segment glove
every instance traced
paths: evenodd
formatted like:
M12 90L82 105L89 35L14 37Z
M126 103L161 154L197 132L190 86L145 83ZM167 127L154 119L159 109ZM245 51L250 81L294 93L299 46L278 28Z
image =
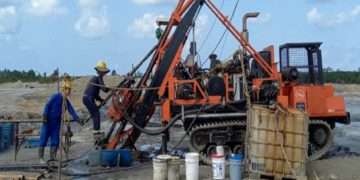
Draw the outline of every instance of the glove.
M43 115L43 119L42 117L43 121L43 123L47 123L48 120L46 115Z

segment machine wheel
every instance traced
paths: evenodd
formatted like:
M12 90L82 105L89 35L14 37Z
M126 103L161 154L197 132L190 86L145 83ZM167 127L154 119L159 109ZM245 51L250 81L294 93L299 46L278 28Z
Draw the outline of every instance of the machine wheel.
M328 151L332 145L334 136L333 131L328 123L324 121L320 120L312 120L309 124L309 143L308 150L309 160L316 160L320 158L328 152Z

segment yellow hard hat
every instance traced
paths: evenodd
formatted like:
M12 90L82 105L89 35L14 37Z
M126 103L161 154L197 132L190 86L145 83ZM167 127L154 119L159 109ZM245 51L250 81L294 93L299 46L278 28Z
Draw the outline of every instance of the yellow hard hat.
M72 87L71 77L69 75L65 75L63 80L61 84L61 88L64 92L65 89L71 89Z
M72 87L71 82L69 81L64 81L61 86L62 89L71 89Z
M98 61L95 68L97 71L107 73L110 71L107 67L107 65L105 61Z

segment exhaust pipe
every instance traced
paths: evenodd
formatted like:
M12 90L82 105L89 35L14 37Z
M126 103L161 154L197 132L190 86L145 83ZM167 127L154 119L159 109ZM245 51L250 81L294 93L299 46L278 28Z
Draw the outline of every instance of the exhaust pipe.
M246 13L243 17L243 33L242 33L246 40L249 41L249 35L247 25L247 20L250 18L256 18L261 14L258 12L248 12L250 13Z

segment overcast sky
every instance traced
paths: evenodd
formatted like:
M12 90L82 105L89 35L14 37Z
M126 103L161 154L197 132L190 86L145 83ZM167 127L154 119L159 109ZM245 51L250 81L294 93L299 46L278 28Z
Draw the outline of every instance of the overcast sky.
M155 43L155 20L159 17L168 17L176 4L176 0L0 0L0 69L34 69L41 72L50 72L57 67L72 74L92 74L94 66L99 59L105 59L111 68L121 73L126 73ZM252 44L259 50L270 44L279 45L287 42L318 41L324 42L322 47L325 66L329 66L335 69L356 70L360 67L360 37L360 2L355 0L241 0L233 22L241 29L241 18L244 13L250 11L260 11L261 15L258 20L250 22L249 26ZM206 58L215 45L224 28L217 22L212 14L204 6L197 22L196 38L200 47L214 23L214 27L200 52L201 58ZM238 45L231 36L227 36L225 43L221 44L217 52L223 58L228 57ZM236 0L213 0L222 10L226 15L230 15Z

